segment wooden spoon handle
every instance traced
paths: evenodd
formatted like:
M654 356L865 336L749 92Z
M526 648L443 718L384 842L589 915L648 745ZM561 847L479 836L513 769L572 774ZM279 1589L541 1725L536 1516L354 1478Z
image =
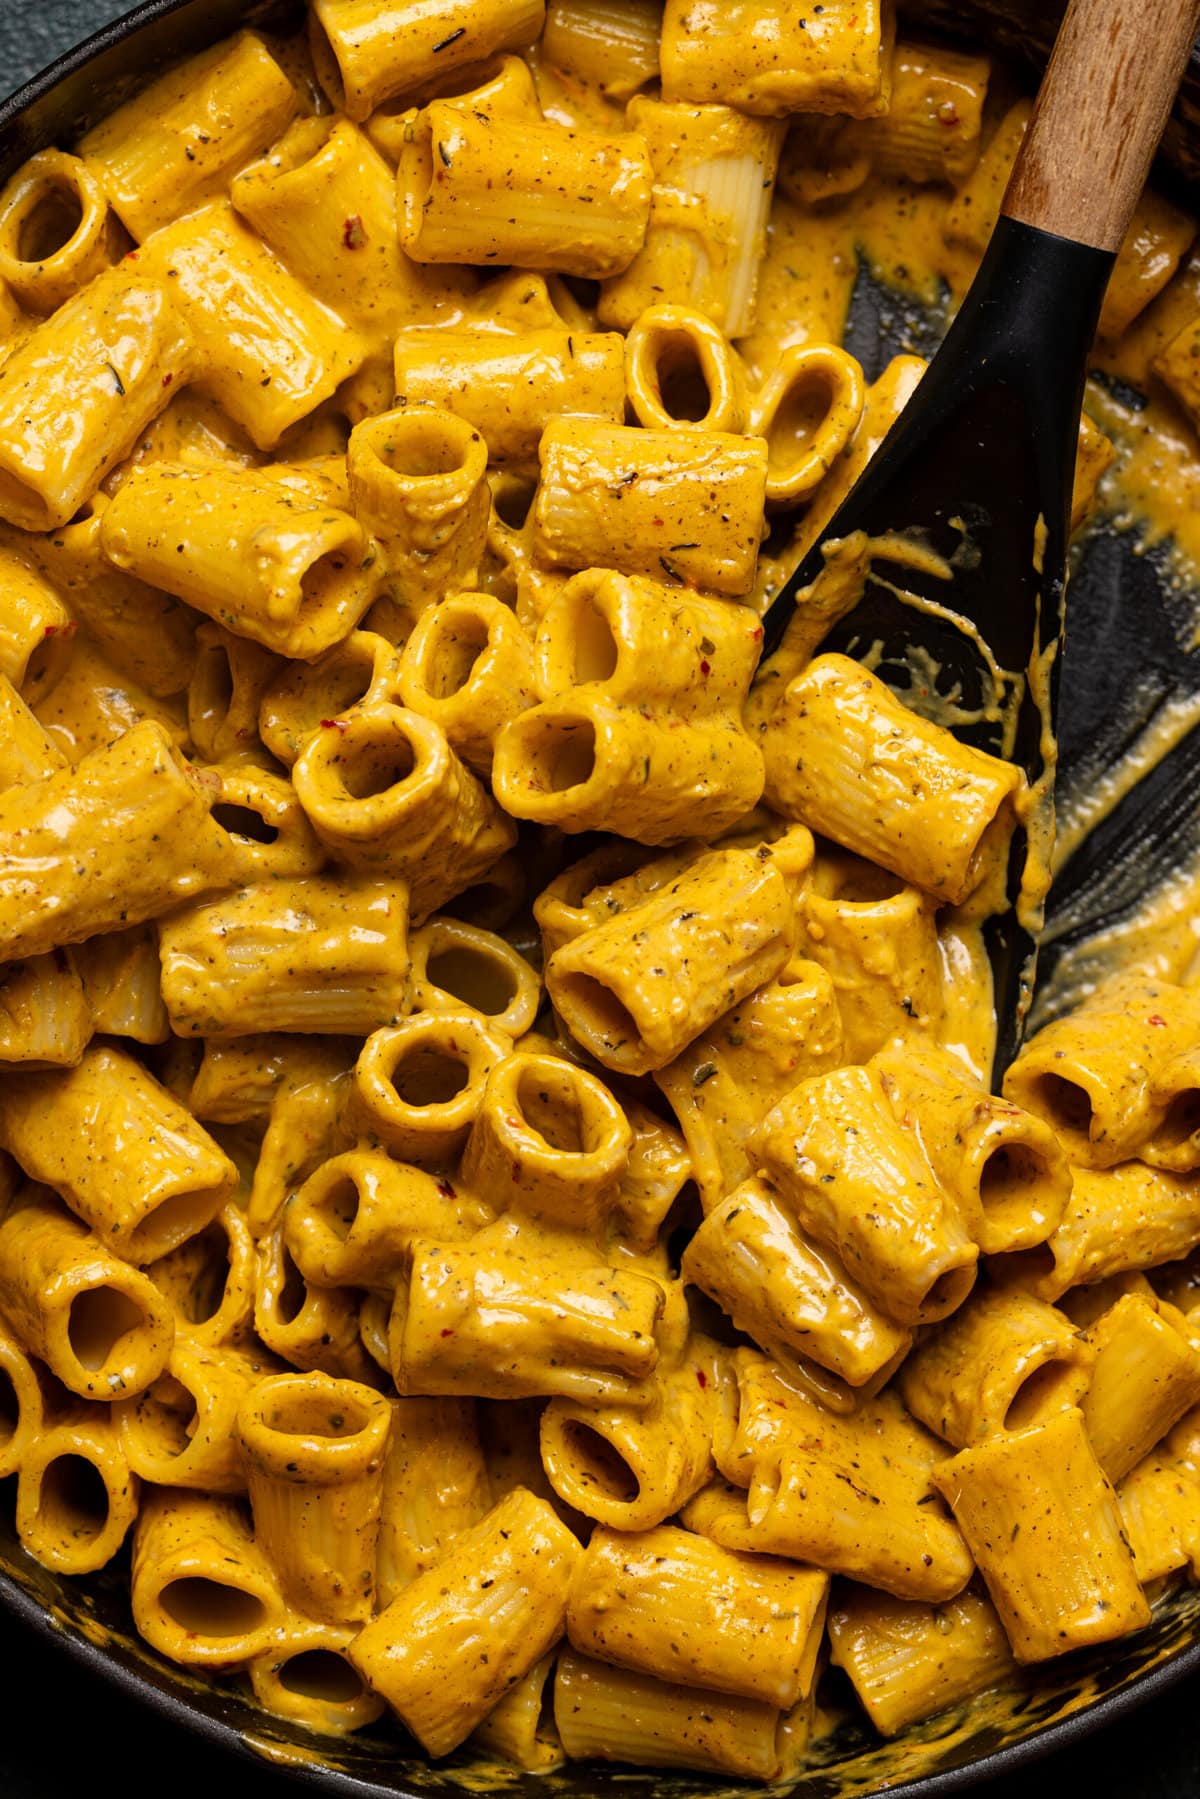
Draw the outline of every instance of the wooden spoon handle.
M1072 0L1064 19L1001 209L1006 216L1082 244L1114 253L1122 243L1147 176L1200 25L1200 0Z

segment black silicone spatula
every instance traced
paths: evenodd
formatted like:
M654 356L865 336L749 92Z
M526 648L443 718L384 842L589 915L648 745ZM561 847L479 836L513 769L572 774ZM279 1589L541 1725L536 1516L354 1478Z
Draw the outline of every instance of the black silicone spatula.
M913 397L843 505L770 608L764 623L764 661L780 641L801 591L822 569L822 544L860 531L922 545L950 566L949 580L879 556L861 601L830 630L819 649L861 655L913 705L979 747L1011 756L1052 805L1052 750L1074 462L1088 358L1107 282L1157 147L1200 22L1200 0L1074 0L1068 8L984 262L953 324ZM1036 923L1020 924L1014 909L988 925L1000 1026L995 1071L997 1077L1018 1049L1033 979ZM1007 727L995 701L997 668L1014 676ZM1015 896L1029 849L1023 830L1014 843L1009 895ZM915 644L926 680L913 681Z

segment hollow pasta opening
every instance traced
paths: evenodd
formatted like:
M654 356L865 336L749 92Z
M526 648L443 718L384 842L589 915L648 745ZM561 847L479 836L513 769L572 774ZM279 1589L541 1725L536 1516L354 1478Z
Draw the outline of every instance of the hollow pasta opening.
M541 717L525 730L522 748L527 781L546 793L564 793L585 785L594 775L596 763L596 734L591 721L586 719Z
M366 1406L352 1394L339 1393L335 1400L320 1392L310 1391L297 1376L298 1385L273 1392L266 1401L263 1421L269 1429L284 1436L315 1437L340 1441L354 1437L371 1422Z
M84 1369L93 1372L100 1370L114 1357L122 1338L144 1326L145 1315L141 1307L127 1295L112 1286L99 1286L79 1293L71 1303L67 1333L71 1351Z
M208 722L210 731L215 734L227 718L233 705L235 686L233 669L227 652L223 645L210 645L201 649L194 677L191 708L193 717L198 713Z
M110 1506L108 1489L100 1470L91 1460L80 1454L70 1453L53 1458L44 1468L40 1485L38 1509L38 1525L50 1536L68 1542L78 1542L82 1539L95 1540L108 1525Z
M1035 1105L1057 1131L1067 1131L1083 1136L1089 1136L1093 1115L1092 1097L1080 1084L1057 1074L1047 1073L1038 1077L1035 1089Z
M560 1007L570 1024L574 1019L583 1024L592 1035L602 1039L611 1051L625 1043L638 1044L641 1035L633 1016L615 994L594 977L584 974L570 974L562 980L560 988ZM569 1008L564 1005L562 1001L569 1001Z
M306 1282L288 1251L284 1248L282 1252L282 1277L275 1306L277 1320L284 1328L295 1323L308 1303L309 1295Z
M578 1097L565 1080L554 1081L554 1091L546 1078L533 1069L525 1069L519 1078L516 1095L517 1106L526 1123L552 1150L569 1154L580 1154L595 1146L589 1142L582 1108Z
M1160 1151L1169 1152L1181 1148L1200 1131L1200 1089L1190 1088L1178 1093L1171 1101L1166 1114L1153 1139L1153 1146Z
M817 432L829 412L834 400L833 385L828 371L817 368L803 370L786 388L766 429L769 478L785 477L810 451Z
M73 240L84 222L84 209L81 196L73 185L61 180L54 180L32 195L31 202L17 226L16 259L29 264L43 264L64 250Z
M470 434L465 424L461 433L417 412L404 421L397 421L383 440L375 445L376 454L384 467L395 475L412 480L439 478L461 471L464 467L464 434Z
M190 1449L198 1417L198 1406L195 1396L177 1381L157 1382L140 1398L137 1408L138 1435L142 1449L158 1461L171 1461Z
M841 856L834 859L819 858L814 868L814 888L825 897L846 904L875 905L902 895L906 890L906 885L897 875L857 857Z
M328 611L336 611L344 596L347 585L348 556L346 546L339 546L320 556L305 570L300 583L300 602L294 622L296 628L304 627L325 616Z
M984 1211L999 1218L1013 1212L1024 1214L1032 1190L1046 1178L1047 1170L1044 1157L1030 1145L1014 1142L1001 1145L989 1154L982 1166L979 1183L979 1198Z
M168 1197L146 1215L127 1241L126 1252L130 1257L139 1260L152 1260L176 1248L209 1221L215 1209L211 1192L186 1191Z
M363 1698L365 1690L362 1680L343 1656L331 1650L314 1649L303 1651L289 1658L279 1669L278 1679L281 1686L294 1694L336 1705L353 1705Z
M336 771L345 792L352 799L365 800L383 795L411 778L417 766L417 755L411 741L399 730L388 730L386 737L373 739L360 734L348 744L343 740L341 755Z
M515 997L518 989L516 975L500 956L459 944L431 954L426 961L426 976L432 985L487 1017L504 1014Z
M965 1267L949 1270L938 1277L926 1294L921 1309L928 1314L948 1312L958 1307L966 1297L975 1281L976 1267L972 1264Z
M619 649L610 624L590 595L575 596L570 625L570 667L572 680L577 684L609 680L617 670Z
M446 700L458 693L469 683L478 661L488 648L489 636L486 619L464 608L456 608L452 617L442 616L440 633L431 639L422 671L423 685L431 698Z
M265 1607L261 1599L242 1588L204 1576L185 1576L166 1583L159 1594L159 1605L174 1624L191 1635L210 1638L240 1638L260 1627L265 1620Z
M640 1496L640 1482L625 1458L613 1444L590 1425L568 1418L562 1425L564 1442L571 1461L574 1480L583 1494L593 1493L613 1503L630 1504Z
M1031 1426L1073 1403L1078 1396L1077 1368L1075 1364L1060 1358L1051 1358L1033 1370L1020 1384L1007 1407L1004 1420L1005 1430L1018 1431Z
M537 483L529 477L505 469L495 481L492 490L492 501L496 514L503 525L513 531L520 531L526 522L537 491Z
M407 1106L421 1108L447 1104L458 1096L469 1084L469 1070L464 1057L437 1046L418 1042L404 1047L391 1072L390 1081L399 1099Z
M54 681L62 672L69 655L70 636L57 633L46 637L33 649L26 662L22 691L30 704L36 704L39 697L49 691Z
M681 423L698 423L706 419L712 408L712 393L702 357L690 335L685 332L673 332L663 337L657 348L655 376L663 411L672 419Z
M356 1182L349 1175L341 1174L320 1193L313 1208L321 1222L342 1242L347 1239L356 1221L360 1207L361 1196Z
M212 818L234 838L264 846L270 846L278 840L280 834L278 829L252 807L229 803L219 803L212 808Z

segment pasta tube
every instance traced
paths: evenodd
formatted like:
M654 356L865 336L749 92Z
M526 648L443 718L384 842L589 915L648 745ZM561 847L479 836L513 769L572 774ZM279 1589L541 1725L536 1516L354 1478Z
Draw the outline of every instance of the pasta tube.
M775 975L788 959L792 903L784 879L769 855L737 849L707 853L666 887L557 949L546 966L548 994L578 1041L608 1067L623 1073L641 1074L666 1065L721 1015Z
M6 1329L0 1328L0 1478L6 1478L19 1470L28 1449L44 1433L45 1409L43 1392L34 1361L17 1340Z
M53 586L17 556L0 548L0 671L33 707L51 690L71 654L76 624Z
M671 304L646 307L625 338L625 373L627 398L639 423L649 429L669 429L683 425L698 429L740 433L746 422L745 370L727 338L704 313L688 307Z
M308 740L330 720L343 717L361 703L370 704L391 696L397 650L389 640L373 632L357 629L314 662L285 664L259 698L257 726L263 746L290 770Z
M478 327L467 329L412 329L400 332L395 344L395 389L400 406L429 405L446 409L463 419L485 439L490 463L517 461L535 456L542 433L551 420L563 414L589 416L620 425L625 417L624 344L618 333L582 333L548 328L511 334Z
M167 406L172 385L189 379L195 365L193 337L165 285L122 266L88 284L11 353L0 369L0 518L31 532L47 532L66 524L118 463L126 457L149 422Z
M204 893L235 884L244 866L238 847L210 814L219 790L212 778L188 767L159 724L147 721L128 730L119 740L84 757L76 767L0 794L0 960L16 959L152 918ZM147 857L143 845L153 842L155 854Z
M1194 1184L1189 1178L1151 1169L1134 1160L1105 1170L1073 1169L1072 1193L1061 1223L1041 1246L1006 1257L1003 1272L1041 1298L1054 1302L1074 1286L1090 1285L1114 1275L1180 1259L1200 1243L1200 1221L1196 1215Z
M140 1633L157 1651L182 1664L220 1670L248 1660L266 1649L288 1615L273 1571L252 1534L241 1506L230 1498L166 1488L150 1488L145 1495L134 1534L131 1594L134 1619Z
M270 253L223 200L191 214L153 235L138 254L138 264L165 284L195 340L200 370L197 387L212 398L261 451L274 450L285 432L305 418L361 367L369 348L366 339L349 329L338 315L320 304Z
M12 787L44 780L66 767L65 758L6 676L0 675L0 798Z
M735 1324L834 1409L843 1410L854 1401L850 1389L882 1383L911 1347L912 1331L897 1323L855 1284L833 1251L816 1247L793 1227L769 1183L758 1176L744 1181L710 1211L689 1242L681 1263L681 1278L710 1295Z
M310 118L297 122L263 159L243 169L229 189L234 206L311 294L373 342L387 345L398 327L436 315L440 303L453 301L463 282L430 274L405 258L397 238L395 182L389 167L367 137L346 119Z
M842 1027L832 981L817 965L793 957L780 972L691 1043L675 1061L655 1073L655 1082L667 1099L684 1134L703 1207L708 1210L753 1172L752 1133L771 1109L796 1083L839 1067L845 1061Z
M262 748L258 740L258 716L265 690L274 681L280 666L278 657L261 646L208 621L195 632L194 660L187 684L188 727L195 749L209 763L225 765L262 760Z
M548 423L539 446L540 478L532 515L534 556L547 567L575 570L609 566L629 574L649 575L734 598L749 594L753 586L761 534L768 451L762 439L720 432L650 431L577 418L559 418Z
M490 499L486 478L487 448L481 435L463 419L444 409L426 406L407 412L396 410L362 420L351 434L347 463L354 511L384 545L392 599L405 623L404 636L426 608L450 594L476 586L487 537Z
M254 1698L264 1711L322 1735L340 1738L375 1722L384 1714L384 1703L370 1692L345 1653L356 1632L352 1628L289 1618L272 1636L269 1647L250 1661L248 1671Z
M366 1386L316 1373L286 1373L258 1383L243 1396L237 1412L238 1433L247 1473L256 1540L278 1573L285 1599L303 1615L325 1623L358 1623L371 1616L382 1470L392 1413L386 1400Z
M209 1224L238 1187L237 1168L187 1110L131 1056L110 1047L92 1047L76 1069L36 1073L0 1086L0 1138L32 1179L54 1187L99 1239L128 1261L145 1264L168 1252Z
M375 547L355 518L262 472L161 464L134 470L101 517L101 539L106 554L115 565L153 583L168 583L193 605L276 653L312 660L348 634L374 598Z
M811 343L789 347L748 408L746 429L765 439L768 446L766 502L775 505L793 504L811 493L845 452L860 425L866 403L861 366L847 352L831 344Z
M39 152L22 165L0 194L0 277L25 309L43 317L51 314L118 260L119 236L106 194L92 171L77 158L52 149Z
M728 105L678 105L640 94L630 102L627 119L647 144L653 176L650 213L643 248L626 270L605 284L596 307L602 324L628 331L647 308L664 302L691 307L706 316L733 342L753 327L760 264L766 248L767 227L784 129L780 123L754 119Z
M897 1597L939 1603L958 1594L971 1576L972 1558L954 1522L938 1508L930 1482L936 1477L940 1446L910 1418L893 1393L862 1403L856 1412L842 1418L769 1376L764 1383L774 1402L766 1421L752 1411L748 1430L759 1429L759 1442L747 1452L752 1470L748 1501L748 1523L754 1551L796 1558L864 1582Z
M872 1062L898 1123L917 1132L924 1153L943 1187L952 1195L984 1255L1022 1250L1044 1241L1060 1224L1071 1196L1071 1171L1054 1133L1036 1116L992 1095L966 1075L960 1058L951 1052L909 1045L881 1053Z
M479 1724L502 1695L536 1665L562 1634L568 1588L580 1555L578 1542L545 1502L518 1488L461 1536L438 1562L399 1594L358 1636L349 1650L353 1663L431 1755L447 1754ZM454 1630L451 1621L469 1611L473 1623L468 1637Z
M157 1486L193 1489L211 1493L244 1493L246 1480L238 1448L236 1420L239 1403L254 1384L276 1371L277 1365L265 1357L227 1348L215 1351L180 1338L174 1344L164 1375L134 1399L121 1402L112 1408L120 1447L133 1473Z
M693 1337L679 1366L656 1376L654 1399L645 1411L625 1406L587 1405L558 1398L550 1401L542 1415L540 1429L542 1463L555 1494L578 1512L621 1532L649 1530L681 1510L711 1475L712 1412L721 1352L709 1339Z
M259 1241L254 1314L254 1329L267 1348L296 1368L319 1371L333 1378L361 1381L372 1379L374 1367L360 1340L358 1295L346 1289L311 1286L306 1282L288 1252L281 1227L276 1226Z
M657 1246L660 1231L693 1170L682 1136L640 1101L626 1099L624 1108L633 1132L633 1143L624 1176L621 1181L614 1215L621 1235L634 1252L648 1254Z
M749 114L846 113L861 119L887 113L891 91L891 51L894 26L882 0L834 0L817 14L798 17L784 0L727 1L718 12L697 14L686 0L666 0L661 45L663 92L666 99L698 104L720 99Z
M967 1447L1003 1433L1026 1429L1081 1402L1094 1370L1094 1351L1060 1311L1020 1290L990 1290L974 1293L962 1308L920 1343L901 1368L896 1383L907 1407L920 1422L956 1447Z
M488 594L458 593L421 613L399 659L397 688L402 704L434 722L444 733L453 750L480 777L490 777L495 742L501 729L534 703L533 654L527 635L508 607Z
M146 1044L161 1044L169 1037L169 1024L160 993L160 964L155 932L150 924L93 938L75 947L71 958L77 969L84 1001L91 1018L91 1029L98 1034L127 1038Z
M0 1310L23 1345L43 1360L67 1389L85 1399L109 1402L138 1393L158 1378L166 1366L174 1335L170 1309L146 1275L113 1255L45 1189L25 1189L0 1225Z
M404 882L329 874L291 879L270 878L247 887L226 899L180 910L160 927L163 997L175 1032L183 1037L248 1035L264 1031L363 1035L392 1022L405 1010L408 898Z
M173 1309L177 1347L185 1339L199 1351L217 1351L246 1338L253 1316L256 1264L254 1243L246 1216L236 1202L224 1207L210 1226L165 1256L158 1258L146 1272Z
M1015 1671L1012 1654L996 1611L984 1595L970 1590L938 1607L901 1601L863 1587L843 1585L828 1614L832 1664L846 1672L874 1728L890 1738L910 1725L1012 1678Z
M547 702L519 715L498 736L492 781L498 798L509 814L572 831L611 828L636 841L657 845L702 830L718 836L742 819L762 794L761 754L735 714L689 721L666 714L655 717L644 708L615 706L585 688L568 698Z
M463 1011L423 1013L370 1035L355 1065L345 1115L348 1126L405 1160L424 1167L445 1165L456 1158L477 1118L491 1070L510 1052L508 1039L488 1030L475 1014Z
M550 0L541 41L542 52L550 63L587 84L599 87L609 98L623 101L658 76L661 9L657 0Z
M358 1148L324 1162L291 1197L284 1218L284 1241L303 1278L316 1286L340 1288L346 1286L390 1289L402 1277L415 1242L464 1242L493 1218L491 1208L450 1181L398 1163L378 1152Z
M243 763L220 767L215 772L220 783L220 796L212 811L215 819L225 827L240 850L248 880L316 875L325 865L325 853L302 809L289 780Z
M139 1510L139 1484L121 1454L111 1416L105 1408L82 1406L64 1412L28 1446L17 1478L16 1531L23 1548L46 1569L70 1576L92 1573L106 1565L117 1554Z
M826 1574L765 1557L741 1557L691 1533L668 1525L630 1535L600 1527L593 1533L575 1571L567 1600L567 1634L574 1650L685 1686L702 1687L787 1708L809 1691L815 1677L817 1652L823 1633L830 1580ZM723 1628L713 1630L712 1619L719 1614Z
M489 1194L504 1209L572 1230L599 1231L616 1198L632 1145L632 1131L619 1103L597 1078L554 1057L516 1053L497 1061L487 1076L462 1160L463 1179L476 1191Z
M950 904L960 904L978 885L1014 824L1013 802L1022 782L1018 768L957 741L945 728L927 723L902 705L880 679L842 655L820 656L776 698L761 739L767 770L766 798L772 806Z
M565 1758L551 1710L548 1705L555 1663L555 1653L549 1652L513 1686L472 1733L469 1742L504 1761L530 1772L542 1774L561 1767Z
M555 1718L565 1751L571 1759L596 1759L674 1767L769 1780L780 1771L778 1709L762 1702L685 1688L628 1670L607 1666L567 1650L558 1659L555 1689Z
M624 576L606 569L591 569L574 577L544 614L535 642L537 693L542 700L578 696L583 687L616 704L642 707L658 704L685 718L716 715L743 705L761 649L762 628L750 609L697 594L685 594L644 577Z
M96 1027L79 968L78 950L72 955L59 951L17 962L0 970L0 1068L74 1067L80 1062Z
M1088 1328L1087 1339L1095 1358L1087 1391L1080 1398L1080 1408L1094 1455L1105 1476L1115 1485L1141 1461L1184 1415L1200 1402L1200 1351L1185 1330L1178 1329L1159 1304L1132 1293L1122 1297Z
M389 1331L393 1378L400 1393L515 1398L557 1394L586 1402L650 1403L652 1392L645 1383L659 1359L656 1332L664 1305L663 1287L646 1273L609 1265L600 1251L573 1233L547 1231L505 1215L463 1245L416 1244L411 1253L411 1275L397 1287Z
M1003 1435L964 1451L935 1470L933 1480L950 1505L983 1575L1018 1662L1043 1661L1087 1644L1104 1643L1147 1625L1150 1615L1121 1526L1116 1497L1095 1460L1079 1410L1072 1408L1024 1431Z
M958 1309L974 1284L978 1252L957 1204L936 1178L917 1139L902 1130L891 1113L876 1070L845 1068L798 1084L765 1120L756 1139L762 1166L805 1232L836 1251L850 1275L872 1299L903 1324L932 1322Z
M451 749L440 728L418 714L392 704L360 709L308 741L291 774L297 795L319 836L338 856L363 871L407 880L413 916L421 920L479 877L515 842L516 828Z
M410 987L414 1011L438 1014L471 1014L490 1031L514 1040L533 1026L541 999L541 983L533 967L504 937L453 916L434 916L409 940L412 960Z
M517 120L479 110L474 102L435 100L414 115L405 133L398 170L400 241L406 253L419 263L508 264L600 280L625 270L641 248L650 212L652 172L644 140L633 131L614 135L568 128L552 120L526 116ZM497 133L503 134L503 180L497 180Z
M1108 1168L1131 1157L1162 1128L1168 1105L1155 1094L1155 1082L1175 1057L1193 1048L1200 1039L1200 1000L1194 991L1128 971L1105 982L1066 1018L1056 1020L1032 1037L1005 1077L1006 1096L1047 1120L1074 1162L1092 1168Z
M501 50L522 48L535 42L544 21L544 0L468 0L435 0L417 13L398 15L380 8L375 0L315 0L310 16L310 44L321 83L337 107L354 120L362 120L384 102L415 91L466 66L487 60Z
M491 1483L479 1435L475 1402L470 1399L408 1397L394 1401L387 1456L384 1464L377 1562L377 1601L382 1610L407 1586L440 1561L464 1531L479 1523L492 1507Z
M224 192L231 176L279 135L298 109L300 99L287 76L258 35L246 31L171 70L90 130L80 143L81 156L102 184L123 223L137 241Z

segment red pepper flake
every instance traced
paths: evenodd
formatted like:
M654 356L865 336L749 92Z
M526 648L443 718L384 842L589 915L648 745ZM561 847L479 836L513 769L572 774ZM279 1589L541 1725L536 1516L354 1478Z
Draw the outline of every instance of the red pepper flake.
M760 623L752 629L751 636L755 639L761 639L763 635L763 628Z
M665 520L661 517L655 517L652 521L653 525L659 528L663 527Z
M437 1182L437 1188L440 1195L444 1198L453 1200L457 1197L456 1190L450 1181L444 1178L439 1178Z
M336 729L343 732L347 729L346 721L342 719L321 719L321 727L327 729Z
M446 1327L441 1330L440 1334L442 1338L447 1338L453 1336L455 1333L452 1328Z
M711 673L711 664L707 658L703 658L699 665L701 674L706 677Z
M708 1384L706 1374L701 1370L696 1370L696 1377L699 1385L702 1389L706 1389Z
M168 373L163 377L162 386L165 388L173 384L173 373Z
M1162 1028L1166 1027L1168 1021L1160 1015L1155 1013L1148 1016L1147 1022L1150 1026Z
M353 215L344 220L342 238L343 246L350 250L356 250L365 246L367 238L361 215Z
M74 636L78 628L77 621L71 620L61 626L49 624L44 627L43 640L62 635L65 640Z

